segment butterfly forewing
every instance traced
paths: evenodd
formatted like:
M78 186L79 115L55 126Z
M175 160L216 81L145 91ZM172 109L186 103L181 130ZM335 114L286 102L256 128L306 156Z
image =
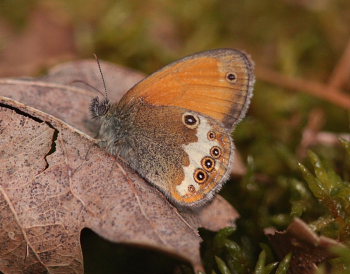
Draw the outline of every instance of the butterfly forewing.
M169 65L151 75L133 87L122 99L122 104L139 97L141 97L151 104L155 105L174 106L192 110L203 114L222 122L226 128L232 128L244 116L250 101L254 82L253 65L248 56L240 51L232 49L220 49L200 53L184 58Z

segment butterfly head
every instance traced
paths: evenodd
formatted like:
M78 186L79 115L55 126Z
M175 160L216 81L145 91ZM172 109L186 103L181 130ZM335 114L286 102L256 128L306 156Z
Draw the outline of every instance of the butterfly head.
M104 99L100 102L99 97L97 97L93 98L90 104L90 112L93 118L103 118L108 112L110 108L110 102L108 98L107 89L99 60L96 54L94 54L94 56L98 65L99 70L103 84L104 88ZM94 89L101 94L103 94L103 93L99 90L95 88Z
M95 118L101 118L105 116L110 108L110 102L108 98L105 98L101 101L100 102L99 97L94 97L96 98L93 98L90 104L90 112L92 117Z

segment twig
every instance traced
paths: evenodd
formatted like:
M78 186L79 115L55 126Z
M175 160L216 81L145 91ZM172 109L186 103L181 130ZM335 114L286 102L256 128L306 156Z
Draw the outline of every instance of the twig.
M275 84L279 86L298 91L305 92L320 98L331 102L337 105L346 109L350 109L350 96L349 96L337 89L333 87L325 85L315 81L298 78L284 75L280 73L267 68L258 67L256 73L258 78L264 81Z
M302 139L298 149L298 153L297 154L301 157L305 157L308 149L311 146L316 142L317 135L322 128L325 122L325 115L323 110L319 108L316 108L311 111L309 115L308 122L304 130L303 129Z
M335 67L330 78L329 82L329 86L334 88L338 88L344 87L344 86L348 80L349 82L350 74L350 41L349 39L346 49L345 49L341 58Z
M348 141L350 141L350 134L344 133L337 134L330 132L319 132L316 136L315 140L315 144L330 145L338 145L340 144L339 139L344 139Z

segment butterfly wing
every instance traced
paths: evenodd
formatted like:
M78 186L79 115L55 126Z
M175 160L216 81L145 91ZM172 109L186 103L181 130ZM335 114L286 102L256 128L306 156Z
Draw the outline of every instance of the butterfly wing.
M249 58L243 53L237 50L229 49L220 49L200 53L184 58L171 64L156 72L137 84L123 96L120 102L110 107L107 114L101 118L103 122L100 131L101 143L110 153L119 155L127 161L132 168L163 192L177 205L192 207L199 206L210 200L221 187L230 173L232 167L234 147L231 136L231 130L244 116L252 96L254 80L253 65Z
M231 128L237 124L244 116L249 105L253 90L254 81L253 64L247 55L240 51L232 49L218 49L199 53L184 58L172 63L151 75L134 86L122 99L120 103L125 104L140 97L150 104L160 106L177 106L185 109L189 109L203 114L221 122L227 128Z

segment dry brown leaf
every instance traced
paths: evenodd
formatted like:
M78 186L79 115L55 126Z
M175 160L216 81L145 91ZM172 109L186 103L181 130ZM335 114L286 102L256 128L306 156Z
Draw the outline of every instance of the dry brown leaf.
M281 259L291 252L292 256L290 267L290 273L299 274L313 274L317 269L317 265L336 256L330 252L329 248L337 245L341 245L340 243L330 238L322 236L319 236L310 229L309 226L300 219L296 218L289 226L286 231L276 231L273 229L268 229L264 232L268 237L275 251L279 257Z
M28 106L32 105L65 120L80 130L91 133L93 126L88 118L88 103L96 93L77 87L69 86L72 80L84 80L93 85L98 86L99 79L96 75L96 64L93 72L82 62L58 67L40 81L32 79L23 80L9 79L0 80L0 94L21 100L24 104L5 98L1 98L0 127L0 241L7 244L0 245L0 270L6 273L11 272L33 271L37 273L45 271L67 273L83 271L83 261L80 245L80 231L86 227L91 229L103 237L115 242L129 243L156 248L183 258L191 262L196 269L202 269L199 253L200 238L197 233L197 228L201 226L211 229L218 229L232 224L238 213L222 198L218 197L208 206L196 211L181 212L168 202L163 195L114 157L107 154L95 145L93 139L56 118ZM104 63L103 67L110 66L111 73L105 72L106 82L112 85L110 91L112 99L120 98L123 92L142 76Z
M13 265L23 270L33 266L33 262L27 259L32 253L36 267L55 272L82 272L82 258L79 241L81 229L88 227L103 237L115 242L122 242L154 247L187 259L197 268L201 267L199 252L200 238L197 233L197 226L208 226L201 220L214 224L222 218L227 226L233 221L233 210L221 200L216 201L200 212L180 212L168 202L161 193L138 177L134 172L93 144L93 140L56 119L45 114L7 99L3 99L0 115L1 125L1 144L0 149L1 175L0 179L2 212L1 217L1 242L8 242L13 248L2 245L0 249L1 258L0 269L6 273L13 271ZM214 215L210 218L206 217L211 208L226 213L223 218Z

